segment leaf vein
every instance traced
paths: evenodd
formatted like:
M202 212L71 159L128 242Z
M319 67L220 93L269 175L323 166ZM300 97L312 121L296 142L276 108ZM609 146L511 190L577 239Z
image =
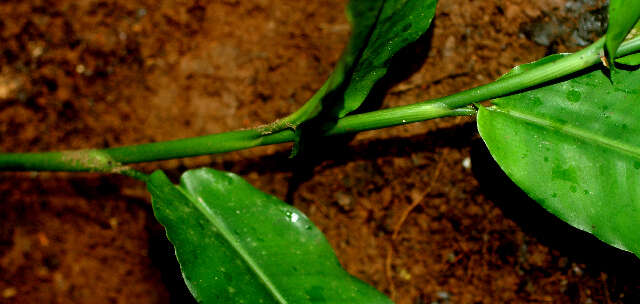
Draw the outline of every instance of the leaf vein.
M287 301L275 285L264 272L258 264L235 237L221 218L203 202L199 199L194 198L192 195L180 186L175 186L195 206L218 230L223 237L242 258L249 267L258 277L264 284L277 302L285 304L288 303Z
M631 145L622 141L609 138L596 133L583 130L567 124L562 125L549 119L545 119L528 114L513 110L502 109L494 107L489 108L489 110L501 112L514 118L548 129L558 131L562 133L605 148L623 153L639 160L640 160L640 147Z

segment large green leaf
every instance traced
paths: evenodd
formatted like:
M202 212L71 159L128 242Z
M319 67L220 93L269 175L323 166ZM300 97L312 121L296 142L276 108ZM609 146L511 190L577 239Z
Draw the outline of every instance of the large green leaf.
M605 47L607 51L608 60L611 64L613 68L613 59L620 45L634 26L640 19L640 1L636 0L611 0L609 6L609 21L606 36Z
M599 69L568 80L511 96L495 100L493 106L480 108L477 119L479 131L494 158L512 180L546 209L573 226L589 232L611 245L630 251L640 256L640 71L618 71L618 79L613 85Z
M186 283L197 300L203 303L391 303L386 297L368 285L351 276L342 269L330 246L322 234L304 214L274 197L258 190L236 175L205 168L187 171L182 177L180 185L173 185L161 171L154 172L147 183L152 196L153 209L157 218L165 228L170 241L174 244Z
M437 0L350 0L347 9L347 15L352 25L352 37L334 71L319 91L298 111L283 120L285 123L284 127L296 126L315 117L321 112L327 113L330 118L340 118L358 108L363 102L376 82L386 74L392 57L400 50L409 44L417 40L428 28L434 16Z

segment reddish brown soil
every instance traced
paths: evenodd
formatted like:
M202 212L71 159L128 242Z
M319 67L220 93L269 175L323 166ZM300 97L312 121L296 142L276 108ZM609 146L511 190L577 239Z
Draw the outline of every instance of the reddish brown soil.
M159 1L1 1L0 7L0 149L9 152L116 146L207 134L268 123L298 108L328 76L350 34L343 12L345 0L289 1L285 0ZM347 146L340 140L330 141L333 152L303 163L288 159L289 144L225 154L139 165L146 172L160 167L175 176L189 167L208 166L240 173L256 186L289 201L307 214L326 234L346 270L403 303L640 303L640 266L636 258L612 249L556 221L506 182L483 149L471 119L445 119L358 134ZM1 173L0 180L0 303L186 303L185 294L161 228L154 220L143 184L125 177L66 173ZM538 24L565 10L565 0L496 0L488 1L441 0L432 31L403 54L391 78L378 88L384 108L445 95L491 81L513 66L540 58L549 51L571 49L570 44L554 43L547 48L534 43L527 34ZM398 225L406 209L419 200L402 225ZM461 164L472 155L473 172Z

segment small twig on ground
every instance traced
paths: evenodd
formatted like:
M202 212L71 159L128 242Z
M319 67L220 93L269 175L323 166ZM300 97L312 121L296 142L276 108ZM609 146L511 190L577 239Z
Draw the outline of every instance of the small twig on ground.
M392 268L393 246L393 242L396 238L401 227L408 216L413 209L424 200L425 197L429 194L437 179L438 178L444 163L441 158L438 163L429 185L425 191L421 193L420 198L413 201L411 205L404 211L400 219L396 225L395 225L391 240L388 244L387 249L387 253L385 261L385 274L389 285L390 295L392 300L396 300L395 299L396 292L392 277Z
M426 190L420 195L419 199L414 200L410 206L404 211L400 219L394 227L394 231L392 236L392 240L396 239L401 227L405 221L412 210L417 206L424 201L425 197L428 195L435 183L438 178L444 163L442 160L439 160L437 166L433 175L430 183Z
M387 248L387 253L385 261L385 272L388 284L389 284L390 295L391 299L395 302L396 291L395 290L395 286L393 282L391 265L393 252L393 244L389 241Z

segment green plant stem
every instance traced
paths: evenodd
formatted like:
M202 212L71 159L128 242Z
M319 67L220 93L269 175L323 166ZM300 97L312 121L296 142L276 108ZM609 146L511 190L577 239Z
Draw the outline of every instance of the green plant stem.
M274 133L265 132L265 128L257 128L161 142L102 149L33 153L0 153L0 169L5 170L30 171L88 171L122 173L140 178L145 177L123 165L128 164L227 152L260 146L288 142L295 140L295 132L291 129L284 129ZM600 39L585 49L545 65L510 77L502 78L494 82L448 96L413 104L344 117L336 122L322 126L323 135L336 135L394 126L448 116L472 115L476 112L468 106L475 103L511 94L579 71L599 62L604 39ZM622 44L617 53L618 58L640 50L640 36Z
M600 57L604 42L604 37L597 41L586 48L563 58L512 77L501 78L498 80L478 87L426 102L430 103L434 102L438 102L443 104L450 108L454 108L466 105L504 96L553 80L557 79L582 70L595 64L600 62ZM634 48L629 46L634 46L637 51L640 40L635 39L633 44L627 43L623 49L621 46L618 56L622 56L631 52Z
M259 129L253 129L228 132L197 137L145 144L102 149L33 153L8 153L0 154L0 168L4 170L29 171L87 171L117 173L129 172L129 168L123 165L128 164L227 152L259 146L290 142L295 139L295 132L289 128L276 133L265 134ZM475 115L475 110L471 108L449 109L439 104L429 105L425 104L406 107L399 111L389 109L358 115L350 116L340 120L335 124L323 126L325 135L336 135L373 129L388 126L398 125L417 121L450 116Z

